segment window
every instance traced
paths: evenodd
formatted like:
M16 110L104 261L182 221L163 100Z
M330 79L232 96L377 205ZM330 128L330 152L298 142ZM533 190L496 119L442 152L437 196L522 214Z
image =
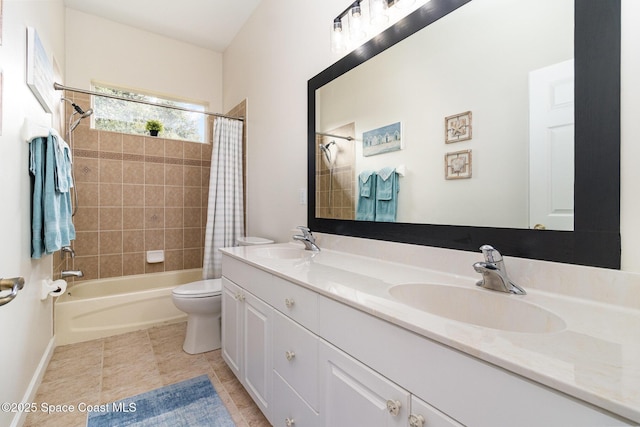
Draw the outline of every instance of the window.
M152 119L161 121L165 129L159 136L166 138L200 142L205 142L206 116L205 114L155 106L98 96L94 96L93 106L94 112L94 129L142 135L148 134L145 127L147 121ZM206 111L206 105L178 101L124 89L103 86L95 84L94 91L124 98L139 100L200 111Z

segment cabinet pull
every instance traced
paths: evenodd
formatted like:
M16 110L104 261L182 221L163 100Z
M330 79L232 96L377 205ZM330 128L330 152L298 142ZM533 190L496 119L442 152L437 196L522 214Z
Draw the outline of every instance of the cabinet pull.
M387 403L387 409L390 414L394 416L396 416L399 414L401 406L401 402L396 400L395 401L391 400L387 400L386 405Z
M412 414L409 417L409 426L412 427L424 427L425 423L425 419L422 415L418 415Z
M294 425L295 424L295 420L287 417L285 420L285 423L287 427L290 427Z
M243 293L239 292L235 294L235 299L239 301L244 301L246 297L245 296Z
M292 308L295 302L294 299L290 298L285 298L285 304L287 308Z
M295 358L295 352L291 351L286 351L285 354L287 360L290 361Z

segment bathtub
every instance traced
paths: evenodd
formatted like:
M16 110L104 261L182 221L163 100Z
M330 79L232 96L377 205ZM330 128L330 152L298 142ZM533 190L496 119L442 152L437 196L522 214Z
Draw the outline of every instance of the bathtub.
M114 335L146 328L156 325L179 322L187 320L187 315L175 307L171 298L171 290L179 285L202 279L202 269L193 269L167 272L135 275L82 282L70 287L66 293L58 297L54 305L54 325L56 345L70 344Z

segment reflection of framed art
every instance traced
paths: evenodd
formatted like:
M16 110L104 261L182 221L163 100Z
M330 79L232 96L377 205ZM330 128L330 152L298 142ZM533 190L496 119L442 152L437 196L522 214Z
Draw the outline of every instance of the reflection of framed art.
M445 143L452 143L472 139L472 114L471 110L466 112L446 117L445 120Z
M363 133L363 156L370 156L403 149L402 148L402 140L401 123L398 122L369 131Z
M464 150L455 152L447 153L445 155L445 178L449 180L454 179L464 179L471 178L472 172L472 154L471 150Z

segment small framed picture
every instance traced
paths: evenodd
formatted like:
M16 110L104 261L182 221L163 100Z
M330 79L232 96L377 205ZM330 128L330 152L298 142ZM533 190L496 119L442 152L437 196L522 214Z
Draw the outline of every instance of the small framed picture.
M467 179L472 177L472 150L463 150L463 151L451 152L445 154L445 177L447 180L458 179Z
M367 157L394 151L401 150L402 148L402 135L401 122L391 124L373 130L367 131L363 133L363 156Z
M445 120L445 143L453 143L461 141L470 140L472 137L472 114L471 110L466 112L446 117Z

